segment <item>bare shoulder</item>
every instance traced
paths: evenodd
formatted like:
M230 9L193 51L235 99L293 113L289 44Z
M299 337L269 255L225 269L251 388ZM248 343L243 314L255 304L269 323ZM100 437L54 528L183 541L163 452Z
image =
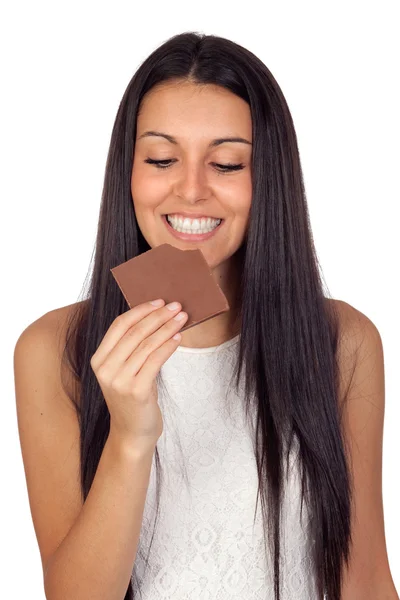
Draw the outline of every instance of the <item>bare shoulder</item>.
M339 322L340 328L341 339L352 345L354 350L359 349L363 342L368 340L370 336L377 338L381 338L379 332L376 326L370 318L361 311L345 301L336 299L331 299L338 312L340 318Z
M86 304L88 300L85 300L51 310L32 323L29 327L35 327L39 329L50 331L52 332L59 348L63 348L65 340L66 331L72 317L78 313Z
M333 305L337 312L339 317L339 348L341 352L347 355L352 355L354 360L368 344L381 343L381 337L378 329L374 322L364 313L350 304L342 300L334 299L328 299Z
M347 397L350 389L355 383L362 373L374 359L383 362L383 351L382 340L378 329L374 322L364 313L350 304L342 300L334 299L327 299L338 315L338 338L337 357L339 368L339 392L340 404Z
M71 404L68 394L73 394L75 399L78 401L77 387L79 384L75 380L70 370L66 364L62 359L66 341L67 330L72 318L82 309L87 301L85 300L80 302L75 303L54 309L44 314L27 326L20 335L16 343L14 351L14 365L16 356L25 355L34 356L41 360L43 365L48 365L49 369L48 375L55 382L56 378L63 382L67 388L67 395L60 393L60 400Z
M41 316L26 327L22 332L17 340L16 347L20 348L22 345L27 346L31 340L36 343L49 342L49 335L52 339L58 350L62 350L65 342L65 337L68 325L72 316L82 309L87 302L87 300L79 302L51 310ZM38 337L39 333L39 339L34 339Z

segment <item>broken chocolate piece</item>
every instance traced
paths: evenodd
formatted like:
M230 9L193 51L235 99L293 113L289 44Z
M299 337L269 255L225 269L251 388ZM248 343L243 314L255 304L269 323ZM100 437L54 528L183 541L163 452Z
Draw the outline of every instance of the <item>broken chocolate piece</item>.
M180 302L184 311L189 315L184 327L179 330L182 332L198 324L230 310L227 299L216 281L200 249L182 250L165 243L110 269L130 308L142 303L159 298L164 298L166 304L173 301Z

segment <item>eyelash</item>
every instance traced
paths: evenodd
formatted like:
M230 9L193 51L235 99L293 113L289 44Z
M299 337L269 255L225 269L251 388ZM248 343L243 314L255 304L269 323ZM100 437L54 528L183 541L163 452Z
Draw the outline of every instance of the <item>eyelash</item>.
M174 161L170 159L162 160L156 160L148 158L143 162L154 165L159 169L163 170L169 168ZM240 163L241 164L230 164L224 165L216 163L211 163L214 165L222 169L222 173L227 172L238 171L244 168L244 164ZM170 163L166 165L162 165L162 163Z

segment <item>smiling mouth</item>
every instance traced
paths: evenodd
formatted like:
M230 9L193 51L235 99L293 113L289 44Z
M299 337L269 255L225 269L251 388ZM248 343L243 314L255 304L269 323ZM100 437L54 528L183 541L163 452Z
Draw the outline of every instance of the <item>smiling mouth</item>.
M166 214L162 216L170 226L177 231L184 230L180 232L182 232L195 234L206 233L215 229L221 225L224 219L211 217L191 218L187 217L171 218L169 214ZM197 221L198 224L197 227L183 225L186 219L192 222ZM208 224L208 219L212 222L209 226ZM208 231L203 231L204 228Z
M224 222L224 219L221 219L219 223L214 228L207 231L195 230L183 230L175 229L171 223L169 222L166 213L162 217L162 218L170 232L176 237L181 239L186 240L200 241L204 239L207 239L212 236L220 229Z
M190 216L192 217L186 216L182 216L178 213L166 213L161 216L168 218L172 215L174 215L174 218L186 219L186 218L193 221L193 220L210 219L218 221L223 221L223 219L219 217L206 216L196 217ZM177 218L175 215L176 214L180 215Z

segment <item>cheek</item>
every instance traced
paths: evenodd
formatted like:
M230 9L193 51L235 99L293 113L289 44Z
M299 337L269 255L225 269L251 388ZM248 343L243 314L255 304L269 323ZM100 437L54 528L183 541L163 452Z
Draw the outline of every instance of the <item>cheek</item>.
M237 218L246 220L248 217L251 205L252 195L252 186L250 177L244 177L242 180L233 182L229 189L225 189L225 194L226 203L229 208L236 217Z
M163 183L161 179L150 175L147 169L136 167L132 170L131 183L131 193L135 206L142 207L151 207L160 202L163 198L163 194L165 194L165 182Z
M241 214L243 218L247 219L249 215L252 199L252 187L251 176L249 175L245 180L241 189L240 210Z

